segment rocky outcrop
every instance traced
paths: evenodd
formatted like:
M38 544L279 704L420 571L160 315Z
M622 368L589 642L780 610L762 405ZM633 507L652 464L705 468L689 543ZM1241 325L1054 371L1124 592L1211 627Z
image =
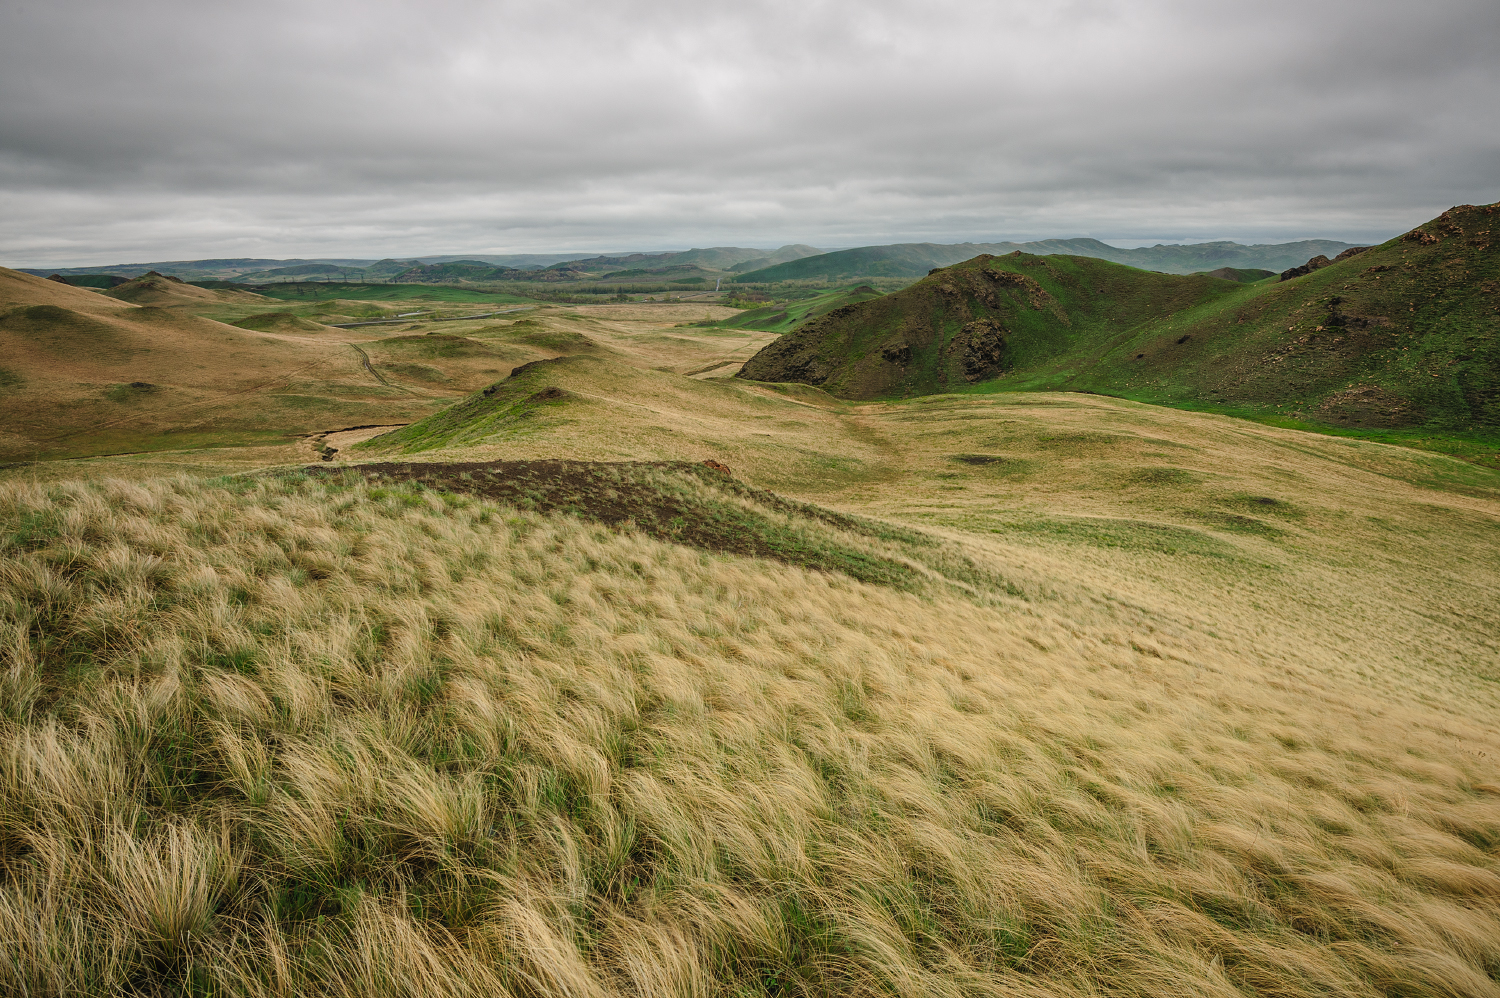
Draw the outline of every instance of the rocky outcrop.
M1324 255L1317 255L1301 266L1290 268L1280 274L1280 281L1287 281L1300 277L1327 266L1334 262Z
M820 319L806 325L794 333L785 335L769 344L750 359L736 376L743 379L782 383L793 382L814 385L823 385L834 371L833 365L820 355L821 339L817 334L827 323Z
M996 375L1008 366L1009 353L1005 330L1000 323L993 319L979 319L965 324L950 345L950 350L957 355L965 381L972 383Z
M884 346L881 355L885 361L902 366L909 364L912 356L911 346L907 343L903 342Z

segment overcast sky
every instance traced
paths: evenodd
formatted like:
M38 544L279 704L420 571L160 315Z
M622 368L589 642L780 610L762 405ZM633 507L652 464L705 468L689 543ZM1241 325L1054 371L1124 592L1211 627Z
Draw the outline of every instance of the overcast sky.
M1235 0L961 0L482 2L466 0L214 3L161 0L0 0L0 264L41 266L216 257L316 257L644 249L801 242L824 246L1089 235L1122 245L1200 240L1385 239L1458 204L1500 200L1500 3L1495 0Z

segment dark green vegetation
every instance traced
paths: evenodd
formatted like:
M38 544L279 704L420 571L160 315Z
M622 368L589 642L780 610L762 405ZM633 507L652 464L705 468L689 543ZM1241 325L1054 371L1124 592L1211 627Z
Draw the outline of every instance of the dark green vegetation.
M111 289L125 283L127 279L118 275L106 274L77 274L65 276L54 273L47 278L70 286L103 289Z
M1206 276L1171 277L1077 256L987 255L936 272L900 293L829 313L772 344L747 363L742 376L765 381L794 381L817 385L844 397L885 398L959 390L1083 390L1163 404L1216 407L1239 414L1279 416L1316 426L1465 435L1484 440L1500 437L1500 261L1491 234L1500 206L1461 206L1397 239L1294 280L1243 285Z
M981 254L1000 255L1018 251L1038 255L1069 255L1103 259L1143 269L1184 275L1221 268L1257 268L1278 272L1320 254L1332 257L1351 245L1331 240L1307 240L1283 244L1246 246L1226 241L1187 245L1160 245L1148 248L1120 249L1094 239L1052 239L1022 243L1011 242L947 244L919 243L855 248L791 261L742 274L736 280L745 283L773 283L787 281L834 281L876 277L921 277L934 268L951 265Z
M557 460L458 463L373 463L336 470L312 466L305 473L338 481L362 476L372 484L420 490L428 488L477 496L536 513L562 513L617 528L636 530L656 539L716 552L768 558L821 571L836 571L863 581L910 591L925 589L929 580L912 562L920 563L950 581L1002 591L1006 583L978 567L955 546L920 531L840 513L788 499L734 479L725 469L687 462L598 462ZM857 544L848 543L847 534L859 539ZM889 548L887 555L871 548Z

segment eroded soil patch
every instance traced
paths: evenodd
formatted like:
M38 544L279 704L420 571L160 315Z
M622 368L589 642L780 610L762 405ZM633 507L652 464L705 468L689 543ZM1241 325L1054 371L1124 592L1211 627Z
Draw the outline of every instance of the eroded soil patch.
M329 478L357 475L374 484L416 483L423 487L477 496L538 512L571 514L616 528L635 529L652 537L717 552L768 558L813 569L841 572L862 581L916 590L928 576L912 561L954 581L987 587L998 583L965 557L924 533L796 502L740 482L724 472L690 462L597 462L556 460L457 463L377 463L334 468L309 466L307 475Z

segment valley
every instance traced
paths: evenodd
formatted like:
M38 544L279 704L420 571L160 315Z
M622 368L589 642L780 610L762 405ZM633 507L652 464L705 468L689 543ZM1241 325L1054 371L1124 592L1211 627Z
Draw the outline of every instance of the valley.
M863 282L710 301L532 297L447 283L239 288L146 275L99 291L0 270L0 939L0 986L10 993L628 995L1495 995L1500 972L1500 518L1491 209L1457 209L1406 236L1296 277L1165 275L1079 255L976 255L893 289Z

